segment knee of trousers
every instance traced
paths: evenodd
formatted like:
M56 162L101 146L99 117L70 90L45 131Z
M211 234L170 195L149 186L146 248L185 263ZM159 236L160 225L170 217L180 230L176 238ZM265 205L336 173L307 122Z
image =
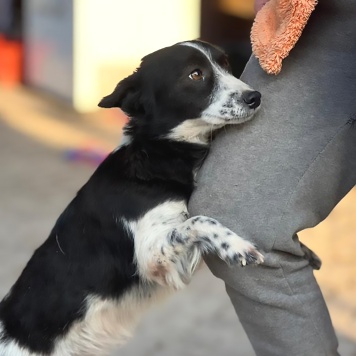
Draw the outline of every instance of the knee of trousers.
M215 277L223 280L225 284L237 290L241 293L257 300L262 296L260 295L255 295L255 291L271 291L272 289L279 290L280 293L286 296L290 295L291 292L289 283L287 281L294 276L295 272L301 275L305 275L308 280L313 274L313 269L310 265L308 260L304 257L304 253L301 251L298 243L293 252L286 252L277 250L267 251L261 251L264 255L265 260L263 264L254 266L250 265L243 267L239 266L231 267L229 266L216 256L212 254L205 256L204 260L208 267Z

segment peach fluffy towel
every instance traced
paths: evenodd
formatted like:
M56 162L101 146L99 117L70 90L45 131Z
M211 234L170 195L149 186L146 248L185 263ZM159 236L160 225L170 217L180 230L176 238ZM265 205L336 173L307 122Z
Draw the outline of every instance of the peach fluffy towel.
M298 40L309 18L317 3L317 0L269 0L256 15L254 23L251 30L251 35L252 49L254 54L259 60L261 66L268 74L278 74L281 70L282 66L282 62L288 55Z

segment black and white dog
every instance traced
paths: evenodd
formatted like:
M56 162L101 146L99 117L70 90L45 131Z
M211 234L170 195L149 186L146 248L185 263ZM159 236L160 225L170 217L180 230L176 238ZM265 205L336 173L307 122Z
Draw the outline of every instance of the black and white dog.
M119 107L131 117L125 129L126 142L108 156L60 216L46 241L37 249L19 278L0 305L0 356L67 356L104 355L127 338L140 313L165 292L183 288L190 280L204 253L215 253L228 264L260 264L264 258L251 243L243 239L210 217L200 216L188 217L187 204L194 187L194 177L208 151L211 132L227 124L237 124L250 120L260 105L260 94L233 76L225 54L214 46L198 41L188 41L159 50L143 58L140 68L118 84L113 93L103 98L99 105L104 108Z

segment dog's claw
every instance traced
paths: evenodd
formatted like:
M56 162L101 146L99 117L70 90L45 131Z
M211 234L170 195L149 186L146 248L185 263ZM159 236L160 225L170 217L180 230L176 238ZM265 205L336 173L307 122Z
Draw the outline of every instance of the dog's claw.
M242 267L255 264L255 265L260 264L264 262L264 256L254 247L247 250L246 250L241 253L239 252L235 253L231 256L227 255L224 259L228 265L233 266L238 264Z

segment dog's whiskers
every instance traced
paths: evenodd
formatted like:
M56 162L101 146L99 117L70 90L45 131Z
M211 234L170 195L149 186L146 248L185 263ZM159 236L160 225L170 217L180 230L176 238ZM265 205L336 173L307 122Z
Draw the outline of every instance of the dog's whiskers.
M59 239L57 233L56 235L56 241L59 248L63 255L65 255L65 253L61 247L59 243Z

